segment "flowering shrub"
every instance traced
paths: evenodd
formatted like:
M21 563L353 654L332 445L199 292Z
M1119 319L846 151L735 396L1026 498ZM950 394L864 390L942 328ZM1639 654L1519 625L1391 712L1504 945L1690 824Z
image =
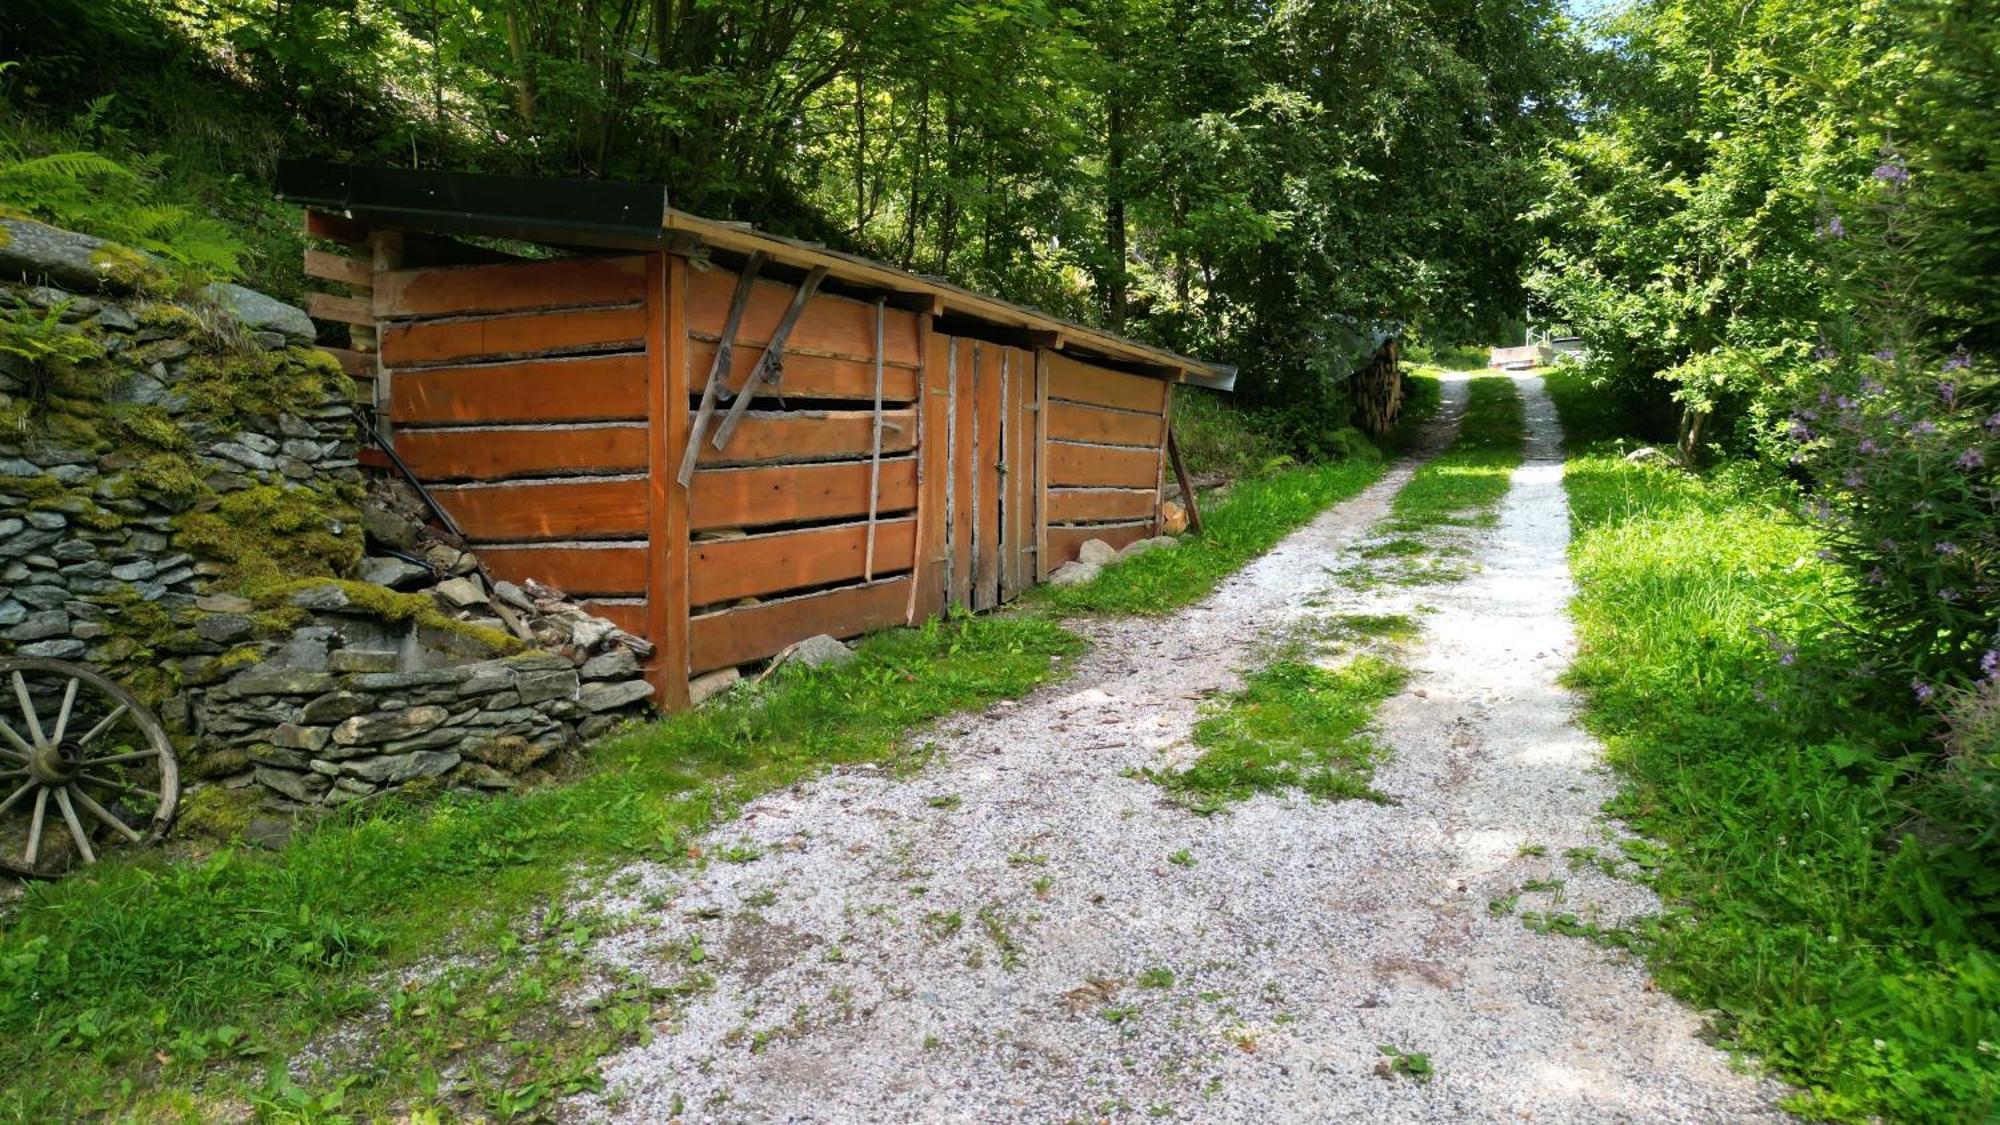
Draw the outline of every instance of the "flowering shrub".
M1925 366L1886 352L1851 361L1827 360L1827 376L1814 399L1795 412L1789 434L1800 446L1799 460L1818 484L1807 500L1811 514L1823 525L1827 556L1855 577L1859 640L1878 663L1877 672L1906 677L1918 702L1931 702L1942 686L1967 684L1989 675L2000 643L2000 500L1994 472L2000 461L2000 392L1991 372L1980 374L1963 354Z
M1855 616L1847 624L1864 664L1858 671L1871 680L1896 684L1942 732L1945 816L1990 843L2000 802L2000 518L2000 374L1991 360L1950 345L1923 312L1920 285L1923 208L1910 171L1892 156L1875 168L1846 222L1831 216L1819 227L1844 269L1849 315L1829 327L1816 359L1818 386L1791 414L1786 436L1794 450L1792 461L1812 482L1803 499L1822 531L1823 555L1850 576Z

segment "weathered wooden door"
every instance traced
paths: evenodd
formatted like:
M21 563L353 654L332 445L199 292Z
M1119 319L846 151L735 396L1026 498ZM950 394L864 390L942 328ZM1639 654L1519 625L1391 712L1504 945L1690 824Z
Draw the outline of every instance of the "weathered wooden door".
M1035 355L1030 351L977 340L943 337L950 430L947 436L946 605L984 611L1013 598L1035 578L1037 480L1037 377Z

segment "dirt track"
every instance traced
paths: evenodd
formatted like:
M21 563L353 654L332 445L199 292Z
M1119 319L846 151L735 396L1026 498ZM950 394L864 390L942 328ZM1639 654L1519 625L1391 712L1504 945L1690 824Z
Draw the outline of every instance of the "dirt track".
M1643 967L1579 937L1533 932L1519 915L1530 910L1607 923L1654 906L1644 889L1564 858L1570 848L1615 848L1597 810L1613 790L1556 679L1570 658L1566 521L1555 415L1536 379L1524 379L1530 445L1495 528L1458 533L1463 579L1429 586L1355 581L1356 553L1412 469L1407 465L1297 532L1202 603L1167 619L1082 622L1094 645L1071 677L1016 704L951 721L926 735L944 754L913 779L850 770L756 801L710 848L748 843L762 858L689 872L641 866L601 903L642 921L597 953L668 985L688 975L687 945L699 935L716 986L692 1000L678 1027L606 1063L607 1094L568 1102L567 1117L630 1120L1037 1121L1164 1116L1195 1120L1775 1121L1776 1085L1741 1074L1697 1037L1698 1018L1648 985ZM1260 797L1213 818L1194 816L1130 770L1180 762L1204 693L1233 688L1273 640L1341 613L1411 613L1423 628L1403 656L1415 674L1379 718L1394 757L1375 777L1394 804ZM1381 1044L1428 1055L1436 1075L1426 1082L1377 1074ZM1448 439L1466 389L1454 378L1426 448Z

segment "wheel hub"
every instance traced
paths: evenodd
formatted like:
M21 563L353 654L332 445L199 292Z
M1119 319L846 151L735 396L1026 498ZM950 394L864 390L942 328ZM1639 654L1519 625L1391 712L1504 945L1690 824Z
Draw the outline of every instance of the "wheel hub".
M74 779L83 756L83 748L73 740L66 739L60 743L37 745L28 760L27 767L31 776L46 785L63 785Z

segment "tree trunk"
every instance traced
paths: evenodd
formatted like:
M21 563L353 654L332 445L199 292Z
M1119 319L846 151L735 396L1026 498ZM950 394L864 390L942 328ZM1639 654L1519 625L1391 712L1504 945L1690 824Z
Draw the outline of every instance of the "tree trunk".
M1105 227L1107 264L1104 281L1104 303L1107 325L1116 333L1124 330L1127 311L1127 240L1123 170L1126 146L1126 111L1122 91L1114 89L1108 97L1107 132Z

